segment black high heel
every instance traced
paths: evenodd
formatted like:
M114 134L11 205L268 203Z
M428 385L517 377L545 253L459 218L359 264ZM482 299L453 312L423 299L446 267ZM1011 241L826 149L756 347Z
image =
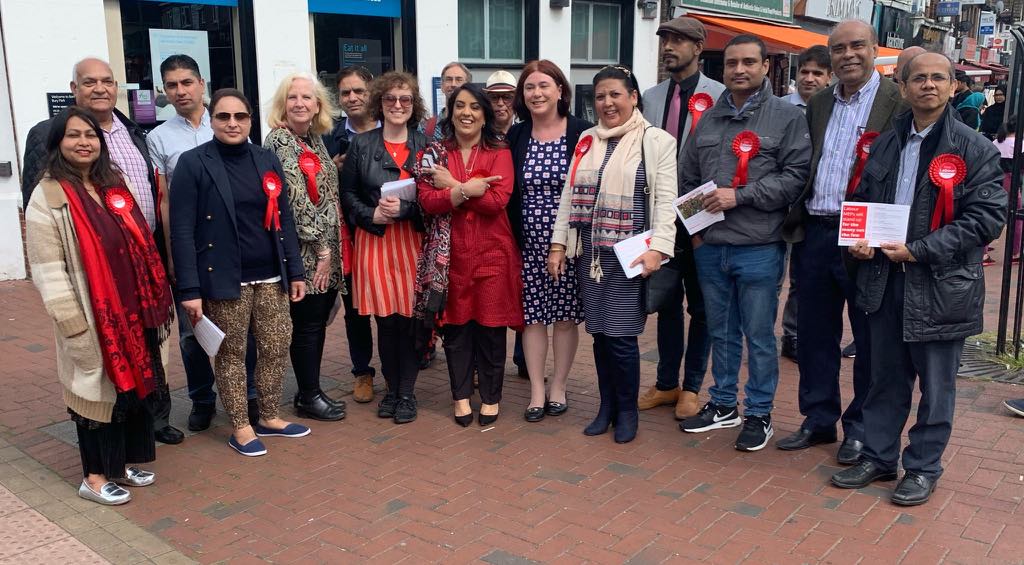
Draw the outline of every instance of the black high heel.
M481 411L478 416L478 421L481 426L487 426L492 424L497 421L498 417L500 413L500 407L498 413L491 415L486 415L482 413L483 405L481 407ZM493 406L498 407L498 405L496 404Z
M453 418L456 423L463 427L467 427L471 424L473 420L473 415L471 411L470 413L462 416L454 415Z

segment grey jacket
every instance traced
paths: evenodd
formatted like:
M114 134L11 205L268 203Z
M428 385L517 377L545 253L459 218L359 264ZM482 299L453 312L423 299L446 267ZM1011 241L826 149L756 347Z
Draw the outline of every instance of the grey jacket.
M961 339L981 332L983 324L984 282L982 259L985 245L998 237L1006 221L1007 195L1003 188L998 152L990 141L955 118L955 111L948 105L944 116L931 135L940 135L934 152L922 151L917 184L911 208L906 245L916 261L902 264L906 271L902 335L905 342L918 342ZM894 201L901 153L909 133L912 113L906 112L894 118L892 129L880 135L873 144L860 185L850 200L890 203ZM927 176L927 169L933 157L946 153L960 155L967 165L966 180L954 188L954 217L951 223L932 231L930 225L938 191ZM874 258L857 269L857 307L871 315L879 310L886 287L890 269L896 268L884 254L876 251Z
M665 80L644 92L642 97L644 106L643 114L645 119L654 126L663 129L663 118L665 114L665 105L672 80ZM725 90L725 86L701 73L693 93L707 93L716 101ZM692 116L687 112L685 127L680 133L677 141L678 163L682 165L683 148L689 136L692 120Z
M782 224L790 206L798 197L808 178L811 149L806 119L800 109L771 94L769 82L765 80L757 100L738 114L730 107L727 91L720 96L715 106L704 114L685 146L679 172L681 193L686 193L711 180L721 187L731 187L738 160L731 147L732 141L740 131L751 130L759 136L760 150L749 162L747 185L736 191L737 206L725 212L725 220L709 227L702 233L704 242L723 245L756 245L782 241Z

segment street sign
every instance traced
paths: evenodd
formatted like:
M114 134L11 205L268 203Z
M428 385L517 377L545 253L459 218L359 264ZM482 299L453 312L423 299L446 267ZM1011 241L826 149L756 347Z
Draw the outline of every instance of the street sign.
M990 39L990 46L993 50L1002 51L1005 47L1005 39L999 36L995 36Z
M955 17L960 15L960 7L961 5L959 1L954 1L950 2L939 2L936 7L936 17Z
M996 21L996 14L992 12L981 12L979 19L979 24L978 35L993 35Z

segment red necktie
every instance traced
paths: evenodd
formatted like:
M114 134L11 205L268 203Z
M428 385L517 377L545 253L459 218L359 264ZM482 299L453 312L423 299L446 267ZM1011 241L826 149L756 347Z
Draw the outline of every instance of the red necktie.
M668 114L666 118L665 130L678 140L679 128L679 123L681 108L681 102L680 89L678 83L673 83L673 92Z

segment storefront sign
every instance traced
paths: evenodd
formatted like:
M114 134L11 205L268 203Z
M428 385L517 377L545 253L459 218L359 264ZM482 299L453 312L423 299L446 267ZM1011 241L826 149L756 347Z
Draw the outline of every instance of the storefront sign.
M47 102L49 114L51 118L57 115L67 108L75 104L75 99L73 93L47 93Z
M903 49L905 41L904 38L897 34L892 32L889 32L886 37L885 46L890 48L897 49Z
M954 2L939 2L936 7L936 17L955 17L960 15L961 4L958 0Z
M788 23L792 23L792 17L791 0L688 0L685 6L694 8L703 9L739 16L745 16Z
M308 0L308 12L313 13L343 14L397 18L401 17L401 0Z
M147 124L154 123L157 117L156 112L155 98L152 90L144 90L137 89L129 91L129 100L132 111L132 117L136 122Z
M202 78L206 80L207 96L211 95L209 86L213 83L210 71L208 35L206 31L162 29L149 29L151 60L151 66L155 74L159 73L160 64L168 57L175 54L184 54L193 58L198 64ZM161 80L154 80L156 115L157 120L164 121L174 116L176 112L174 106L166 97Z
M339 38L339 52L342 68L352 65L359 65L368 68L375 77L383 73L384 62L381 56L381 40L346 38Z
M961 5L984 5L986 4L986 0L960 0Z
M992 12L980 12L978 35L993 35L996 22L996 14Z
M962 40L962 58L969 61L976 61L977 42L976 38L970 37L964 37Z
M810 18L834 22L838 22L849 19L861 19L867 21L871 19L874 2L870 0L806 0L802 14L797 14Z

